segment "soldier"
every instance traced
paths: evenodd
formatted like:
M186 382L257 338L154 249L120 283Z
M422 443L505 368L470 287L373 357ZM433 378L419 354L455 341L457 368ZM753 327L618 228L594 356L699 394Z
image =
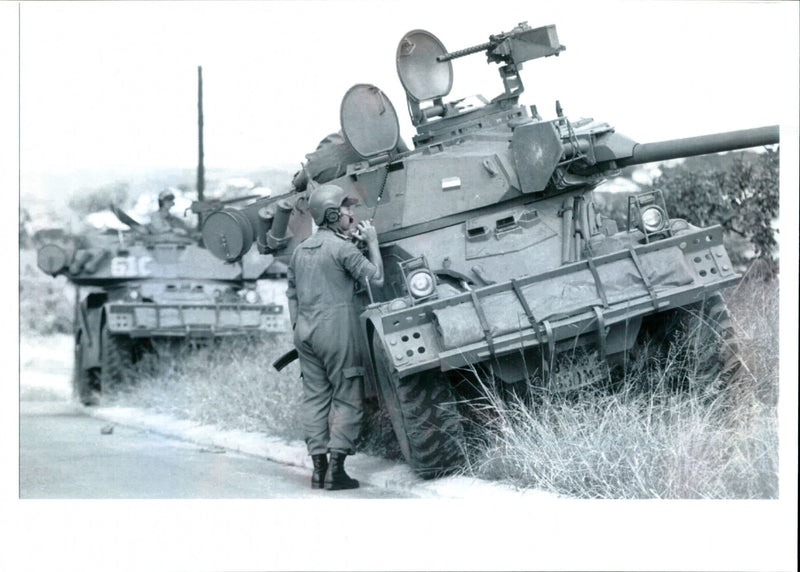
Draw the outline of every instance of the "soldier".
M188 235L190 232L188 225L180 218L170 213L170 209L174 206L174 194L168 190L163 190L158 197L158 210L151 216L151 220L147 228L151 234L176 233L174 234Z
M319 230L296 247L287 270L289 308L302 375L304 396L302 414L306 444L313 463L311 487L332 490L357 488L360 484L344 471L345 456L355 453L355 442L360 431L363 409L363 384L364 368L360 361L356 344L358 316L353 297L355 283L368 281L378 287L383 285L383 268L376 231L368 220L356 224L351 208L353 203L339 186L323 184L312 192L309 199L309 210ZM368 258L364 256L352 241L353 237L367 242Z

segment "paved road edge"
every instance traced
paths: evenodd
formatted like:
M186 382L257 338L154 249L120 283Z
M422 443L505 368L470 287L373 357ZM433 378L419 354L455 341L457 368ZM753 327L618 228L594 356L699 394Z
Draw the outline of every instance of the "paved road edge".
M304 444L299 441L288 441L263 434L221 429L186 420L182 420L136 408L124 407L83 407L84 411L89 415L112 423L141 429L209 447L218 447L264 458L278 463L311 469L311 463ZM348 471L360 480L373 486L394 490L399 490L424 498L461 498L500 499L541 498L554 499L559 497L549 493L527 489L519 489L508 485L462 476L456 476L426 481L416 476L407 465L358 453L348 460Z

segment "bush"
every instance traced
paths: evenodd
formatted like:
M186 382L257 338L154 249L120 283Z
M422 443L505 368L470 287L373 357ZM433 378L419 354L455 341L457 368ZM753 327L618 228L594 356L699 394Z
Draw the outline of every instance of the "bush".
M668 210L671 216L682 218L701 227L719 223L727 233L746 239L752 246L755 258L773 261L777 243L775 238L776 230L772 225L779 213L779 151L768 150L764 153L756 155L736 154L728 168L694 169L690 162L664 169L661 175L653 181L653 187L663 191Z
M88 214L108 209L110 204L121 205L127 201L130 191L128 183L122 182L111 183L91 190L83 190L75 193L69 198L68 206L80 216L84 216Z
M74 307L74 287L62 276L53 278L40 271L36 265L35 254L32 250L20 250L19 307L20 331L25 334L30 333L45 335L59 333L72 333L72 327Z
M764 153L756 154L748 152L690 158L678 165L670 167L662 166L662 174L646 189L662 189L670 218L682 218L695 225L705 227L718 224L725 229L724 242L733 263L740 268L745 268L754 260L762 260L772 265L772 274L777 273L776 238L777 229L772 225L779 215L779 151L768 150ZM626 229L628 193L595 192L595 202L598 213L615 220L620 230Z

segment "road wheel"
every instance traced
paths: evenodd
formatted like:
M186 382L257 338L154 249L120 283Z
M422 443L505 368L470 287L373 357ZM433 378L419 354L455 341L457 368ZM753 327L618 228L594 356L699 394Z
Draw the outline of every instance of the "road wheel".
M727 306L721 295L715 293L693 311L685 329L691 350L696 357L696 363L694 384L695 388L705 391L719 389L729 384L738 374L742 365L740 360L732 323Z
M83 344L82 337L79 333L75 340L72 385L73 394L82 404L88 406L98 404L97 394L100 388L95 368L85 369L82 366L84 349Z
M127 380L128 370L133 362L133 344L130 338L113 334L109 332L107 327L104 323L101 329L101 344L100 388L104 392L114 388Z
M686 378L682 385L690 389L700 391L718 390L730 383L740 370L741 363L732 325L726 303L720 294L716 293L701 302L653 316L643 327L644 338L649 340L649 347L663 357L681 357L680 363L686 363Z
M464 461L463 448L464 444L462 424L456 409L456 399L447 378L438 372L425 372L401 378L393 368L379 338L375 335L372 340L373 353L375 357L378 388L405 458L416 474L423 478L433 478L452 472Z

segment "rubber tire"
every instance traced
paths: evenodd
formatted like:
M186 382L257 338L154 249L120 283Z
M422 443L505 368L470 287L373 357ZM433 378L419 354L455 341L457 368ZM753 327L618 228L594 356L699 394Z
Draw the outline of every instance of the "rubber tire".
M72 385L73 396L77 398L84 406L98 405L97 393L100 388L96 370L93 368L86 370L81 367L83 359L83 345L81 340L82 336L78 335L75 340Z
M99 385L102 392L112 389L126 381L127 377L126 372L133 362L133 345L129 338L112 334L104 323L101 329L101 336Z
M670 344L678 342L691 343L695 361L699 365L692 376L693 382L691 389L703 391L723 387L735 377L741 365L734 337L734 332L726 303L720 293L713 293L704 301L673 310L656 317L643 327L643 331L659 348L663 356L668 353Z
M718 389L731 381L739 371L741 366L738 349L734 337L734 332L727 305L720 294L713 294L703 304L698 307L694 316L688 321L687 328L696 337L692 338L699 366L697 371L698 389Z
M456 399L448 379L439 372L424 372L401 378L393 368L378 336L373 336L372 347L375 360L378 389L405 459L417 475L425 479L436 478L452 472L461 466L464 460L463 448L464 432L456 407Z

